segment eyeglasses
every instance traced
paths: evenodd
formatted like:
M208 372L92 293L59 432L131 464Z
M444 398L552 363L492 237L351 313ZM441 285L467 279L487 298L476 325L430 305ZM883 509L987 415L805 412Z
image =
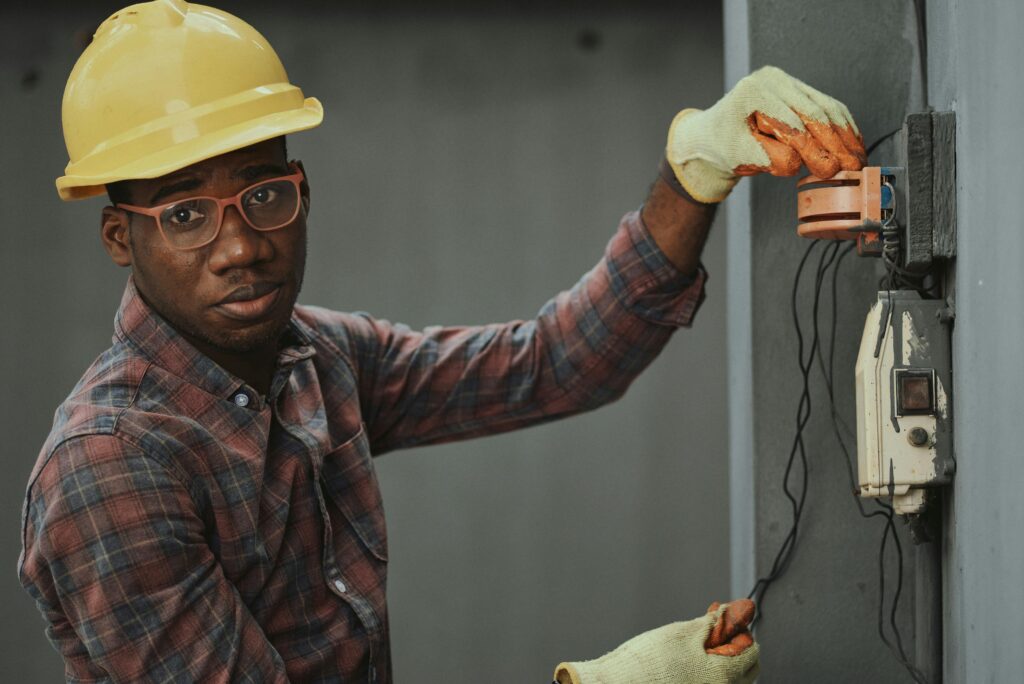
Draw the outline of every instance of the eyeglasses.
M298 214L301 199L300 184L304 178L302 171L298 170L294 174L264 180L246 188L233 196L224 198L208 197L196 197L179 200L153 207L142 207L123 204L116 204L119 208L154 218L164 239L172 248L180 250L191 250L200 248L214 241L219 233L226 207L234 206L251 228L265 233L281 228L291 223Z

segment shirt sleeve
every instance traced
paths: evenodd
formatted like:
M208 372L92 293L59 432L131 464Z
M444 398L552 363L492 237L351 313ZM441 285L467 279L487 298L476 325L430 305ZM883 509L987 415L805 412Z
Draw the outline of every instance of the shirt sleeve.
M204 527L187 487L167 466L115 436L91 435L71 439L57 447L29 489L24 522L24 551L19 567L20 578L48 622L47 636L64 658L67 680L73 682L114 681L287 682L284 664L219 566L205 538Z
M705 269L690 277L680 273L660 250L635 211L626 215L608 245L603 259L572 288L546 303L534 319L479 327L434 327L418 332L361 314L347 317L347 337L360 385L360 399L375 455L391 449L497 433L590 410L621 397L634 378L652 361L678 327L690 325L704 297Z

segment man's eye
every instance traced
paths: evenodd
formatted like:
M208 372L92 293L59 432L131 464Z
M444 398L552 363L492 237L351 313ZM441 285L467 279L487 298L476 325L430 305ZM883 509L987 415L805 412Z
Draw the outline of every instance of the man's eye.
M191 228L203 223L207 216L196 207L189 204L183 204L172 207L165 211L162 217L165 227L180 229L186 229Z
M274 202L278 196L277 190L272 187L266 186L255 189L251 192L246 199L247 206L257 207Z
M201 219L203 215L193 209L185 208L180 208L175 210L170 218L172 222L179 224L187 224Z

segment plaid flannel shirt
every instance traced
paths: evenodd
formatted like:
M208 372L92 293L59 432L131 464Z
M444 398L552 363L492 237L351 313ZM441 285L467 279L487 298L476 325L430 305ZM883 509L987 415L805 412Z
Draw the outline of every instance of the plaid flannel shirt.
M199 353L143 302L130 280L116 318L113 346L96 360L56 413L54 425L29 479L23 518L23 548L18 574L48 623L47 636L63 656L68 681L174 681L223 682L392 681L385 593L387 548L384 514L371 456L394 449L501 432L592 409L617 398L665 344L676 327L689 324L703 298L704 270L691 280L674 270L633 211L626 215L598 265L569 290L547 303L534 320L478 327L410 329L366 316L297 305L283 343L269 393L264 397Z

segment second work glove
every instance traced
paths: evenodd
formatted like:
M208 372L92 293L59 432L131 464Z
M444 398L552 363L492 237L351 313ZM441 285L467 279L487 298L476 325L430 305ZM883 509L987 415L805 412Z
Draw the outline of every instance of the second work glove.
M557 684L748 684L757 678L759 646L751 640L747 627L753 614L753 602L741 600L720 606L714 603L705 616L685 622L672 623L644 633L627 641L611 652L595 660L560 664L553 675Z
M723 200L741 176L765 172L781 176L795 175L804 163L815 177L829 178L841 170L858 170L867 162L862 137L846 106L776 68L768 65L747 76L708 110L685 109L675 117L669 130L666 157L680 183L695 200L708 203Z

